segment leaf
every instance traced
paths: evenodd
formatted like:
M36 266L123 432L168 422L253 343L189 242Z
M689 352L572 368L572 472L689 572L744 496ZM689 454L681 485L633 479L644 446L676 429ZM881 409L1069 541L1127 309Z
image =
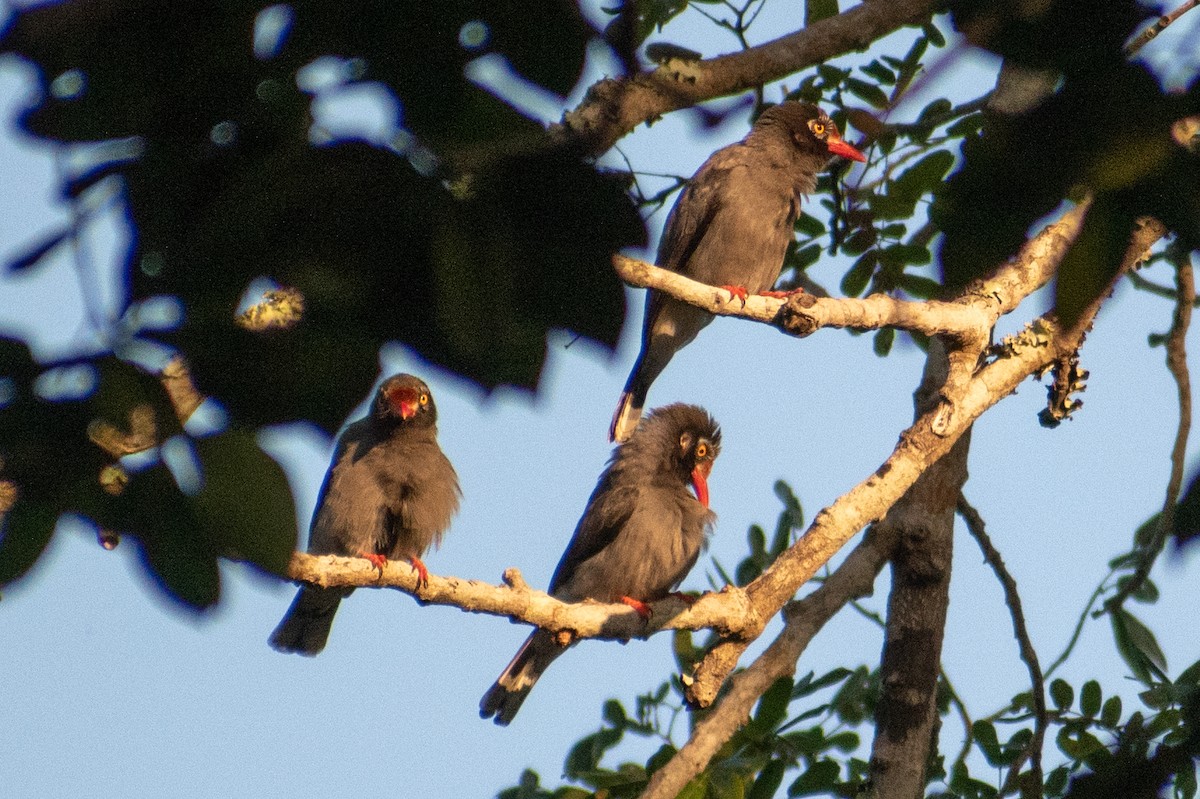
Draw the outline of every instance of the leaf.
M1114 695L1104 701L1100 716L1100 720L1103 725L1111 728L1115 727L1119 724L1122 712L1122 702L1120 696Z
M786 766L786 762L778 758L772 758L759 773L745 799L772 799L782 782Z
M1101 711L1102 693L1100 685L1096 680L1089 680L1082 686L1080 698L1080 710L1082 714L1088 717L1094 717Z
M873 106L880 109L885 108L890 104L887 95L877 86L860 79L852 77L848 77L845 82L846 89L853 95Z
M795 225L795 230L800 234L814 238L825 234L827 229L825 223L821 220L811 215L806 212L802 212L797 218Z
M291 555L298 543L295 509L284 471L259 448L253 436L238 430L194 442L203 471L204 483L202 490L192 499L196 506L197 516L217 550L223 556L251 563L271 573L285 576Z
M859 257L842 279L840 288L843 294L848 297L856 297L861 295L865 290L868 283L873 275L877 260L877 252L871 251Z
M1083 728L1076 725L1066 725L1061 729L1056 738L1056 744L1061 751L1073 760L1082 761L1098 751L1106 751L1102 742Z
M990 764L997 765L1001 758L1000 747L994 724L984 721L975 721L972 726L972 734L976 743Z
M804 24L807 28L817 21L835 16L839 13L838 0L805 0L805 15Z
M793 685L792 679L788 677L781 677L774 682L763 694L760 699L753 719L763 730L768 731L774 730L785 718L791 697Z
M869 64L860 68L862 72L882 84L891 85L896 82L896 73L892 70L885 66L878 60L872 60Z
M1074 700L1074 690L1072 686L1063 679L1054 679L1049 686L1049 692L1052 700L1055 706L1060 712L1069 710Z
M837 763L828 759L820 759L810 766L788 787L788 796L792 797L825 794L831 792L836 785L839 774L839 768Z
M1166 667L1165 660L1152 632L1129 612L1123 608L1116 608L1110 613L1113 635L1118 651L1137 679L1147 685L1152 685L1152 672L1162 674Z
M881 357L886 357L890 352L895 339L895 328L881 328L874 333L873 340L873 350L876 356Z

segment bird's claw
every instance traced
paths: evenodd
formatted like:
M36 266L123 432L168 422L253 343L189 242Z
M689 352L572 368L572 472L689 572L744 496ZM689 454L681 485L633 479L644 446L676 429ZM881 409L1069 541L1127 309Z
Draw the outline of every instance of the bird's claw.
M729 292L731 296L730 300L735 298L740 300L744 308L745 305L750 292L743 286L737 285L722 285L721 288Z
M428 586L429 573L426 567L420 559L416 556L409 558L410 565L417 573L417 590L422 590Z
M388 560L386 556L378 553L362 553L362 557L368 560L379 572L381 577Z
M642 619L648 621L651 615L651 609L649 605L639 600L626 596L621 596L620 602L629 606L635 610Z
M699 597L680 591L669 593L669 596L676 598L683 602L690 607L697 601Z

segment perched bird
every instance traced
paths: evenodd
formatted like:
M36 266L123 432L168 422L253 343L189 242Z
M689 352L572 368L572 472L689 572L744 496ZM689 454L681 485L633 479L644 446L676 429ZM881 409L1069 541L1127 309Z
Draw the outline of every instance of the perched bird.
M835 155L865 162L865 156L842 139L835 124L816 106L789 100L764 111L743 140L719 150L707 159L678 198L667 219L657 255L657 265L704 283L725 288L744 300L749 294L767 293L778 279L803 196L815 190L817 175ZM696 307L650 290L647 296L641 349L614 414L608 435L611 441L625 441L637 426L649 388L677 351L688 344L714 317Z
M693 568L715 516L708 508L707 479L720 447L720 428L706 411L694 405L674 404L652 411L631 438L615 450L595 489L552 578L549 593L564 602L594 601L628 603L644 617L650 616L646 603L665 598ZM534 631L480 702L480 715L502 726L510 723L541 674L572 643L540 628Z
M439 544L459 504L460 492L456 473L437 443L436 408L428 385L413 375L398 374L382 382L367 416L349 425L340 437L320 493L310 528L309 553L367 557L381 569L388 559L407 559L418 573L418 585L428 582L428 571L419 558L431 544ZM280 651L312 656L324 649L339 602L354 590L350 588L322 588L306 585L301 587L289 610L270 637L270 646Z

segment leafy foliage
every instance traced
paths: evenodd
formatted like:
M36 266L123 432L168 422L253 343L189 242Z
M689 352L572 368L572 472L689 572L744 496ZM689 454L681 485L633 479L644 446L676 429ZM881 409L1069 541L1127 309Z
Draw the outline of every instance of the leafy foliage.
M399 6L383 2L333 3L310 0L265 9L262 3L177 4L130 0L99 4L77 1L22 9L0 40L0 51L20 54L40 69L44 94L21 118L26 131L46 141L87 145L88 163L63 188L83 209L90 194L118 180L135 238L125 263L122 326L99 332L112 351L81 355L80 365L102 375L89 396L70 403L32 400L41 369L22 354L6 357L1 373L21 401L0 408L6 476L21 492L4 529L5 579L20 575L49 539L57 516L69 511L139 537L150 568L173 595L193 607L216 601L216 556L233 551L267 569L282 570L280 553L295 546L295 525L268 524L256 533L224 529L248 507L219 479L226 468L267 469L244 450L258 426L303 418L334 431L377 378L379 346L393 339L485 386L537 386L550 328L568 328L611 347L621 330L625 296L608 263L613 250L645 242L645 230L622 182L549 140L542 128L466 78L464 68L481 55L501 53L522 76L560 95L576 84L593 32L570 1L540 2L537 26L530 26L526 3L465 1ZM118 372L141 387L137 399L156 408L160 443L179 429L162 388L128 362L151 344L184 355L201 391L220 400L229 417L229 437L195 443L207 488L188 502L162 470L136 474L113 512L97 481L99 454L83 434L100 406L121 404L107 376ZM336 63L335 93L369 85L383 90L403 107L403 124L388 141L322 140L300 74ZM296 326L252 332L235 318L247 290L261 278L299 293L306 310ZM139 303L165 295L180 303L183 322L165 332L136 324ZM16 259L10 269L33 269L78 231L57 231ZM285 483L271 479L258 484L279 494L259 506L276 510L289 501Z

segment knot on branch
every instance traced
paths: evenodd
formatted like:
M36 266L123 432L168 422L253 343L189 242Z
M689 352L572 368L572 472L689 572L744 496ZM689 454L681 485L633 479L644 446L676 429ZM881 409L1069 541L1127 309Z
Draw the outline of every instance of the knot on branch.
M780 309L779 324L788 333L797 337L806 337L820 329L822 323L808 311L815 305L817 298L807 293L798 293L790 296L787 301Z

